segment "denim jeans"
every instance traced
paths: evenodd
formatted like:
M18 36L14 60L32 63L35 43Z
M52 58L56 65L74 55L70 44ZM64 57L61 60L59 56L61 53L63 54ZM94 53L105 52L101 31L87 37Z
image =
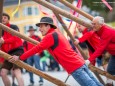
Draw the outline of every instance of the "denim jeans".
M34 65L32 64L35 64L35 68L39 69L40 70L41 70L40 61L40 57L38 55L35 55L31 56L31 57L27 59L27 63L32 66ZM31 72L29 72L30 80L31 83L34 83L33 77L33 73ZM43 78L41 77L40 76L40 81L38 82L43 82Z
M111 75L115 75L115 55L112 55L110 58L107 69L107 72L111 74Z
M86 65L83 65L83 66L72 73L73 78L82 86L103 86L92 74L91 72Z
M43 67L43 71L46 71L46 67L47 65L46 61L43 61L42 63Z
M98 68L100 66L102 66L102 58L97 58L96 60Z

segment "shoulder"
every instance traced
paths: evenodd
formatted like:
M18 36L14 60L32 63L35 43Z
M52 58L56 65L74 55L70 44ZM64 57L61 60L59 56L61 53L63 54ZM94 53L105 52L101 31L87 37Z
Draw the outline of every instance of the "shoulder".
M38 41L42 41L41 40L40 36L34 35L34 36Z
M48 34L44 36L42 40L52 40L53 36L52 34L54 33L48 33Z
M10 27L11 28L17 31L19 31L19 29L17 25L11 24Z

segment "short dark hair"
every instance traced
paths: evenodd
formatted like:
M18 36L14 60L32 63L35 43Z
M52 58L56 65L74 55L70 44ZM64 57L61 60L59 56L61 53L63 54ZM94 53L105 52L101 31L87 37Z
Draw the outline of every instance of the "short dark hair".
M7 16L8 18L8 20L10 20L10 16L6 13L3 13L2 16Z

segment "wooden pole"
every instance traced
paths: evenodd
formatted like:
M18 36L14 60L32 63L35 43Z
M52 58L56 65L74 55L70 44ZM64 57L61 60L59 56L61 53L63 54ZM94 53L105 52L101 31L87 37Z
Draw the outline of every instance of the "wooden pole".
M8 27L5 25L1 23L0 24L0 29L2 29L12 34L25 40L32 43L32 44L37 45L39 42L23 34L23 35L17 31L14 30L9 27Z
M45 1L39 0L32 0L34 1L52 10L52 11L56 11L57 13L62 15L75 21L82 25L87 27L90 28L92 27L91 24L84 22L83 24L83 21L75 17L66 11L59 8ZM105 75L105 71L101 70L102 71L98 70L100 71L97 70L99 69L94 66L92 66L90 63L89 67L93 67L91 70L95 70L95 72L100 73L100 74L105 76L106 74L106 78L107 77L111 79L115 80L115 76L113 76L110 74L106 72L106 73ZM75 41L73 37L69 31L67 31L67 35L68 33L70 37L73 41ZM78 46L77 44L76 46ZM76 21L76 19L77 19L77 20Z
M0 23L2 23L2 18L3 6L4 0L1 0L0 3ZM2 35L2 29L0 29L0 38Z
M53 12L60 23L65 31L66 31L69 36L71 36L72 41L74 42L75 40L72 35L67 28L66 24L64 22L61 17L57 12L53 11ZM76 46L85 60L89 59L88 58L85 54L82 49L79 45L76 45ZM103 80L99 75L98 73L94 72L95 75L102 84L105 85L104 81ZM51 2L49 0L46 1ZM68 77L67 80L69 77L68 75Z
M59 86L71 86L69 85L68 85L61 81L55 78L50 76L45 73L43 73L43 72L39 70L34 68L31 66L27 64L22 61L19 60L13 63L16 64L16 65L29 71L30 72L32 72L37 75L42 77L47 80ZM12 56L0 50L0 56L6 58L4 59L9 60L11 57Z
M103 83L103 85L105 85L104 81L102 80L102 78L99 76L99 73L101 73L102 75L104 75L105 71L103 71L103 74L102 73L100 70L99 71L97 71L98 69L94 66L92 64L89 65L90 70L93 71L96 76L102 84ZM67 29L67 27L60 16L58 15L59 14L54 12L55 15L55 14L58 20L62 25L65 31L66 31L69 36L72 39L73 43L75 40L71 33L69 32L69 30ZM85 60L87 60L88 57L84 54L84 52L82 51L82 48L79 45L75 45L78 49ZM93 68L96 68L97 70L96 71ZM106 77L108 77L108 74L106 74L107 76ZM110 77L113 78L113 77ZM115 76L114 79L115 79ZM100 71L100 72L99 71ZM109 74L110 75L110 74Z
M70 3L65 0L57 0L62 3L66 6L74 10L83 16L87 18L92 21L94 17L91 15L79 9Z
M58 13L54 12L53 12L56 16L58 20L61 24L66 32L67 32L69 36L72 36L72 35L67 28L66 24L64 23L62 19L59 15ZM78 44L77 46L76 46L85 60L89 59L88 58L85 54L82 49ZM105 85L104 81L103 80L99 75L99 74L93 71L95 75L102 84ZM72 38L73 42L76 40L74 39L73 38L73 37Z
M38 41L34 40L33 39L26 36L8 27L0 23L0 28L1 26L0 30L2 28L4 30L12 34L13 35L17 36L23 39L32 43L36 45L36 44L40 43ZM94 66L93 67L90 63L89 67L92 71L96 71L98 73L111 79L115 80L115 76L113 76L110 74L104 71L99 69ZM72 38L74 39L73 36ZM71 34L71 33L70 32L70 34ZM70 36L70 38L71 38L71 37Z
M54 5L53 5L50 3L46 1L42 0L32 0L34 1L52 10L52 11L56 11L57 13L62 15L70 19L71 19L76 22L88 28L92 28L92 25L91 24L87 22L82 20L83 19L77 18L70 13Z
M0 3L0 23L2 23L2 19L3 7L4 0L1 0ZM0 39L2 36L2 29L0 29ZM0 45L1 47L1 43Z
M93 16L92 16L89 14L79 9L70 3L65 0L57 0L62 3L66 6L72 9L85 17L91 20L93 20Z
M62 15L75 21L76 22L77 22L82 25L87 27L90 28L92 27L91 24L88 23L74 16L68 12L59 8L60 7L57 7L46 1L40 0L32 0L50 9L54 12L57 12L54 14L58 14L57 13ZM72 41L76 41L75 40L70 32L66 29L65 30L72 40ZM84 58L86 59L88 58L84 55L85 54L81 52L83 51L80 51ZM61 23L63 23L62 20L63 19L59 18L59 15L56 15L58 19L59 19L61 20ZM80 50L82 49L77 45L76 45L79 49ZM64 28L66 28L66 25L63 25Z
M110 74L105 71L101 71L103 70L100 71L100 69L97 68L91 64L90 63L89 67L91 70L91 72L92 70L99 79L101 77L97 76L99 75L95 73L100 73L100 74L110 78L114 80L115 80L115 76L113 76ZM74 43L75 40L71 33L70 32L67 28L61 17L58 15L59 14L54 12L59 21L62 25L64 29L72 40ZM75 45L78 49L84 58L86 61L88 57L86 56L79 45ZM100 79L101 83L102 81L104 85L104 83L103 80ZM104 73L106 72L107 74ZM110 76L112 77L109 77ZM98 71L98 70L99 70L99 71Z

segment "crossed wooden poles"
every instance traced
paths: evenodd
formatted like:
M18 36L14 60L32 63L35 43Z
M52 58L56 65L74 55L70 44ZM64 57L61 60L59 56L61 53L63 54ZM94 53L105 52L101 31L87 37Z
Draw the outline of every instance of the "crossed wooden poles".
M92 28L92 25L89 23L80 19L81 18L77 18L68 12L64 10L62 10L62 9L55 6L50 3L47 2L42 0L32 0L50 9L56 14L61 14L61 15L66 17L82 25L87 27L88 28ZM89 65L89 68L91 68L91 70L96 72L107 77L112 79L115 80L115 76L113 76L110 74L95 67L91 65ZM91 20L94 18L92 16L88 17L90 16L86 13L80 10L78 12L78 9L73 7L72 5L71 5L64 0L57 0L61 2L63 1L63 5L64 3L67 7L68 6L73 9L74 8L74 11L75 9L78 13L82 13L80 14L90 19ZM68 30L64 28L67 33L72 40L75 41L74 37L72 35ZM77 44L76 46L79 48L80 48ZM61 20L60 22L63 24L63 23ZM59 15L55 16L57 17L58 16L59 18ZM85 55L84 56L85 58Z
M2 18L3 6L4 0L1 0L0 3L0 24L2 22ZM2 35L2 29L0 29L0 38ZM1 43L0 45L1 47Z
M18 66L27 70L34 73L35 74L40 76L53 83L59 86L71 86L69 85L68 85L61 81L55 78L50 76L45 73L44 73L39 70L34 68L35 67L30 66L23 62L19 60L14 63L14 64L18 65ZM11 55L8 54L2 51L0 51L0 56L4 57L6 60L7 60L11 58Z
M60 9L57 7L45 1L39 0L32 0L43 5L44 6L45 6L50 9L57 12L57 13L62 15L75 21L84 26L92 28L90 27L92 26L88 23L80 19L75 17L69 13L61 9ZM21 61L16 61L18 62L13 63L21 67L26 69L27 70L36 74L42 77L55 84L59 86L68 86L68 85L59 80L48 75L38 70L37 70L34 68L26 64ZM35 45L39 43L39 42L28 37L24 35L23 35L20 33L11 29L8 27L0 23L0 29L2 29L12 34L21 38L34 44ZM89 67L92 71L96 72L109 78L115 80L115 76L113 76L110 74L95 67L90 64ZM11 56L1 51L0 52L0 56L1 56L8 60ZM75 40L69 31L68 30L66 31L72 40L75 41Z
M66 84L60 80L57 79L53 77L48 75L49 74L44 73L41 71L30 66L23 62L19 60L18 61L13 64L15 64L22 68L24 68L29 71L32 72L37 75L42 77L47 80L59 86L71 86L67 84ZM25 40L30 42L35 45L39 44L39 42L33 39L21 34L22 33L16 32L18 31L13 30L10 28L0 23L0 30L2 28L4 30L12 34L13 35L17 36ZM0 51L0 56L5 58L7 60L11 58L11 55L8 54L2 51Z
M54 11L53 12L60 23L64 29L70 37L74 43L74 41L75 41L68 29L66 25L59 14ZM92 19L94 18L90 15L78 9L72 5L68 2L63 0L59 0L60 2L69 7L73 9L74 7L74 10L78 11L80 14L84 15L90 19ZM79 45L74 45L77 47L81 54L84 58L86 61L88 58L85 54L82 49ZM102 76L98 76L100 75L96 72L94 70L93 72L100 82L104 85L105 85L105 83L101 77ZM68 76L65 82L66 82L69 77L69 74ZM49 2L50 2L50 0L46 0Z
M0 24L2 21L2 16L3 8L3 4L4 0L1 0L0 3ZM2 29L0 29L0 38L2 35Z

